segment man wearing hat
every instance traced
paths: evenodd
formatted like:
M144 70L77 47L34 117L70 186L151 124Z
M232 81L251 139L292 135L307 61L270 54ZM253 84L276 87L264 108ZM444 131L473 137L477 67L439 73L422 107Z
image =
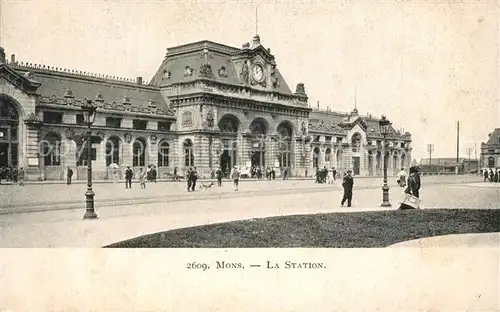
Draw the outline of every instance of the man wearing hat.
M353 184L354 184L352 174L352 170L348 170L346 175L344 176L342 185L344 190L343 199L342 197L341 206L343 207L345 202L347 201L347 207L351 207Z

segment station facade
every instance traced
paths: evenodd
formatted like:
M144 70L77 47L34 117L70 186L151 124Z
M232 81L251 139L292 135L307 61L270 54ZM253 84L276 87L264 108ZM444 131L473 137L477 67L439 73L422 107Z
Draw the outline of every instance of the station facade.
M350 168L358 176L382 175L384 156L383 141L376 117L359 115L356 109L347 113L342 113L309 108L305 85L299 82L292 91L278 69L275 58L269 49L264 48L257 34L251 42L237 48L209 41L203 41L169 48L163 61L149 83L140 78L127 79L17 61L14 55L7 61L4 50L0 47L0 166L24 167L29 180L63 180L68 167L72 167L77 179L86 179L87 151L84 139L88 130L84 123L81 105L89 98L98 108L92 132L96 139L91 150L94 179L109 179L115 167L122 176L126 166L131 166L136 171L151 164L157 167L160 178L168 177L176 170L180 175L189 167L195 167L203 177L209 177L216 168L228 169L234 167L271 166L281 170L287 167L291 176L313 176L317 167L334 167L341 172ZM409 167L411 159L411 135L391 128L386 147L389 174L394 174L402 167Z

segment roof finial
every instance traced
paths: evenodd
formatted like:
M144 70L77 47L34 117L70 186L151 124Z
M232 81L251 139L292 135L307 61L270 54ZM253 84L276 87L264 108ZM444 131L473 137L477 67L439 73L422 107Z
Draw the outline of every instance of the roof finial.
M357 105L357 89L355 84L354 93L354 105L353 114L358 114Z
M357 110L357 88L355 85L354 96L354 109Z

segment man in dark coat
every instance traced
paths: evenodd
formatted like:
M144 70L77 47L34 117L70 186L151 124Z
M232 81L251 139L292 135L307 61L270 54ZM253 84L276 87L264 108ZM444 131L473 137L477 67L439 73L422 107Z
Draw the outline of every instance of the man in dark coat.
M73 171L69 166L67 169L67 185L71 185L73 173Z
M133 173L132 168L131 170L130 166L127 166L127 169L125 171L125 176L126 188L131 188Z
M196 184L198 177L198 173L196 168L195 166L191 172L191 190L194 191L195 191Z
M222 183L223 172L222 171L220 167L217 168L219 169L217 169L215 174L216 176L218 186L221 187Z
M343 207L345 202L347 201L347 207L351 207L352 198L353 194L352 192L354 183L353 181L352 172L351 170L348 170L346 175L344 176L342 185L344 190L343 199L342 197L341 206Z

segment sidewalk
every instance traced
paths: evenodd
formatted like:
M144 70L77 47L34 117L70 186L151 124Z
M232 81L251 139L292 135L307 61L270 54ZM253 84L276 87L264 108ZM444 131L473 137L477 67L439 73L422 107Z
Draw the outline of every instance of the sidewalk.
M138 203L157 202L175 200L191 200L197 196L208 197L232 191L232 182L228 180L223 181L222 188L215 185L205 192L199 189L200 185L207 182L198 180L196 192L192 193L186 191L186 182L172 183L147 183L147 188L142 191L135 180L131 189L126 189L123 183L105 183L93 185L96 206L124 205ZM15 185L6 185L0 186L0 213L10 213L9 208L26 208L26 210L47 210L47 208L62 209L65 205L69 208L77 208L84 207L86 184L65 185L53 184L32 185L22 187ZM312 180L281 180L261 181L253 183L241 183L239 192L266 192L274 189L277 195L286 190L299 192L303 191L322 190L341 188L341 181L337 180L332 184L317 184ZM445 177L435 176L424 178L423 186L436 184L473 183L480 182L471 177ZM370 188L382 188L382 180L373 178L355 179L355 190ZM396 184L396 178L388 179L388 185L392 188L401 189Z
M450 235L431 237L402 242L390 246L388 247L419 248L467 248L482 247L500 248L500 233L477 233L473 234L464 234Z
M340 207L341 190L334 192L322 192L315 195L296 193L268 196L256 196L243 198L236 196L218 199L206 199L197 203L181 201L175 202L121 206L115 206L97 210L100 219L94 220L83 220L84 209L72 210L39 212L24 214L2 215L0 247L34 247L38 248L55 247L100 247L135 237L173 229L240 220L301 214L310 214L340 212L354 212L380 210L392 210L396 208L369 207L380 200L380 190L366 190L368 193L355 199L352 208ZM234 191L231 195L236 195Z

